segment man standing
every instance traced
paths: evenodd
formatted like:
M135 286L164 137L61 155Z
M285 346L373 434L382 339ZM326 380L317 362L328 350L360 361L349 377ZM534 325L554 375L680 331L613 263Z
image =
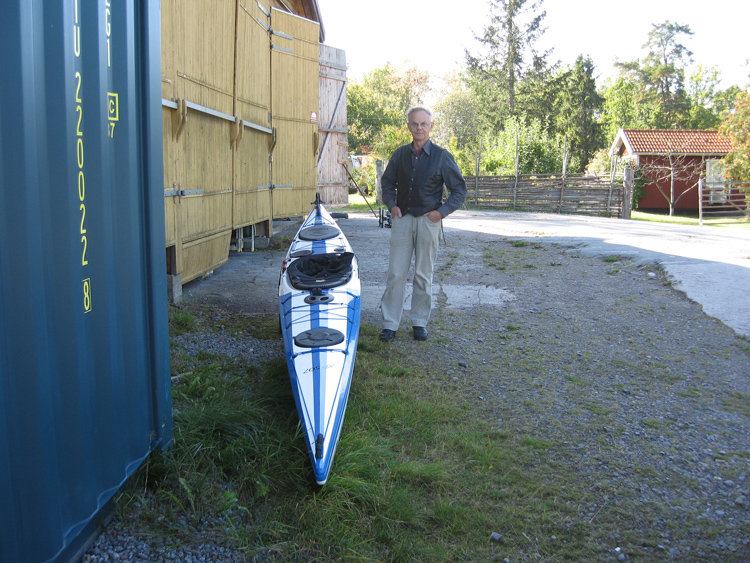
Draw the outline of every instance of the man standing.
M381 300L383 328L378 338L384 341L392 341L399 327L404 303L407 278L413 257L415 266L411 307L411 317L414 340L426 340L428 335L426 328L432 310L432 284L434 264L437 256L442 219L460 207L465 199L467 188L462 175L452 155L446 150L432 143L429 138L433 125L433 114L430 108L423 106L411 106L407 112L407 124L413 139L412 143L399 147L391 156L381 181L383 202L391 212L392 222L388 273L386 288ZM451 193L446 201L442 200L444 184Z

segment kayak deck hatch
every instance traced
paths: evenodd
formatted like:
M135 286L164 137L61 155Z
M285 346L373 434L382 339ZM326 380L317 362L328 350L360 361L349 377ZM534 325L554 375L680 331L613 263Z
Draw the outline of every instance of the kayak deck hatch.
M340 331L336 329L325 327L317 327L301 332L294 337L294 341L297 346L304 348L313 348L334 346L344 341L345 335Z

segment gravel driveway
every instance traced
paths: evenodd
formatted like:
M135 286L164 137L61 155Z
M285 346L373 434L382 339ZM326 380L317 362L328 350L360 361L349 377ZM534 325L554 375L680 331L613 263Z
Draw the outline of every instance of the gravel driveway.
M467 230L448 230L436 272L439 305L430 324L431 339L427 344L410 341L405 320L394 344L436 376L447 372L474 401L479 414L503 428L551 442L550 457L570 464L582 479L591 483L594 502L581 508L581 517L594 519L600 510L624 509L632 515L623 522L622 535L638 535L643 528L657 528L663 541L651 547L658 560L691 561L750 561L750 342L716 319L705 315L703 307L673 288L665 273L645 260L588 255L574 239L561 246L534 242L534 232L511 238ZM365 263L362 279L377 288L386 280L381 262L377 268ZM454 288L461 287L479 299L475 306L467 307ZM378 313L369 307L367 319L377 325ZM349 236L355 251L361 230Z

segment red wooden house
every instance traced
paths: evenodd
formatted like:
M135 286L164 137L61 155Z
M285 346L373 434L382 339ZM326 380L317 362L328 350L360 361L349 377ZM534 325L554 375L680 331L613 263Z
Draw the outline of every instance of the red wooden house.
M643 178L647 183L644 187L647 193L638 203L638 209L670 209L670 201L674 210L686 210L697 211L699 207L698 181L701 177L708 182L723 183L723 169L719 161L731 150L731 143L729 139L712 130L656 130L620 129L610 150L610 155L621 162L630 160L639 168Z

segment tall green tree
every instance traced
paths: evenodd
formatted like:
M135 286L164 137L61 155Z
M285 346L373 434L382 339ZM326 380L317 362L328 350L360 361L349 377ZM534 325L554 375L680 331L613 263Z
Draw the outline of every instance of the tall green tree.
M746 90L742 90L737 93L734 111L727 113L726 117L719 130L731 140L732 148L723 160L730 178L743 181L750 181L750 93Z
M688 79L687 90L690 103L688 129L717 129L721 123L722 118L720 114L721 108L714 104L718 94L719 72L716 68L704 69L700 64Z
M454 138L458 147L462 148L475 145L478 139L479 119L479 105L476 98L468 87L462 74L452 74L446 78L446 88L441 92L437 101L434 105L436 125L433 135L438 141L447 144L447 139Z
M726 116L735 106L737 95L740 91L739 86L732 86L724 90L719 89L720 77L719 71L714 67L707 69L699 65L690 76L687 87L688 95L690 100L689 129L718 129Z
M685 69L692 61L692 53L680 42L684 36L688 37L694 35L689 26L666 21L659 24L653 24L647 42L642 46L649 51L643 60L637 60L616 64L624 75L635 81L644 91L645 96L650 105L658 107L659 111L653 126L659 128L685 127L689 120L690 103L685 88Z
M516 106L523 79L544 76L547 66L547 53L538 52L535 45L546 29L541 26L547 13L542 10L543 0L490 0L490 12L489 23L477 39L482 47L482 53L475 55L466 50L467 67L472 88L480 99L486 125L497 131L501 129L506 115L516 115L521 109Z
M479 102L467 85L463 74L453 74L446 77L446 85L434 106L435 114L435 127L432 137L437 143L450 149L463 173L473 174L475 166L475 156L478 151L481 135L480 109Z
M393 143L399 143L408 133L405 129L405 113L410 105L424 102L425 97L430 90L429 83L429 74L413 67L397 69L388 63L365 74L361 82L352 81L347 88L347 116L349 132L348 137L350 150L356 154L368 154L375 153L384 158L393 150Z
M658 102L643 89L641 84L624 76L620 76L616 80L607 82L602 93L604 99L603 110L600 118L605 138L608 142L612 142L620 129L648 129L657 127L658 117L660 112Z
M562 85L556 100L557 111L556 128L559 134L567 138L570 160L568 170L581 173L597 150L601 149L605 143L602 126L597 119L602 109L604 100L597 92L593 60L579 56L573 68L564 72L561 81Z
M516 157L518 157L518 174L552 174L561 172L563 164L563 149L560 143L549 133L538 119L520 115L515 117L507 117L499 134L485 134L481 156L480 174L503 175L513 175L516 170Z

